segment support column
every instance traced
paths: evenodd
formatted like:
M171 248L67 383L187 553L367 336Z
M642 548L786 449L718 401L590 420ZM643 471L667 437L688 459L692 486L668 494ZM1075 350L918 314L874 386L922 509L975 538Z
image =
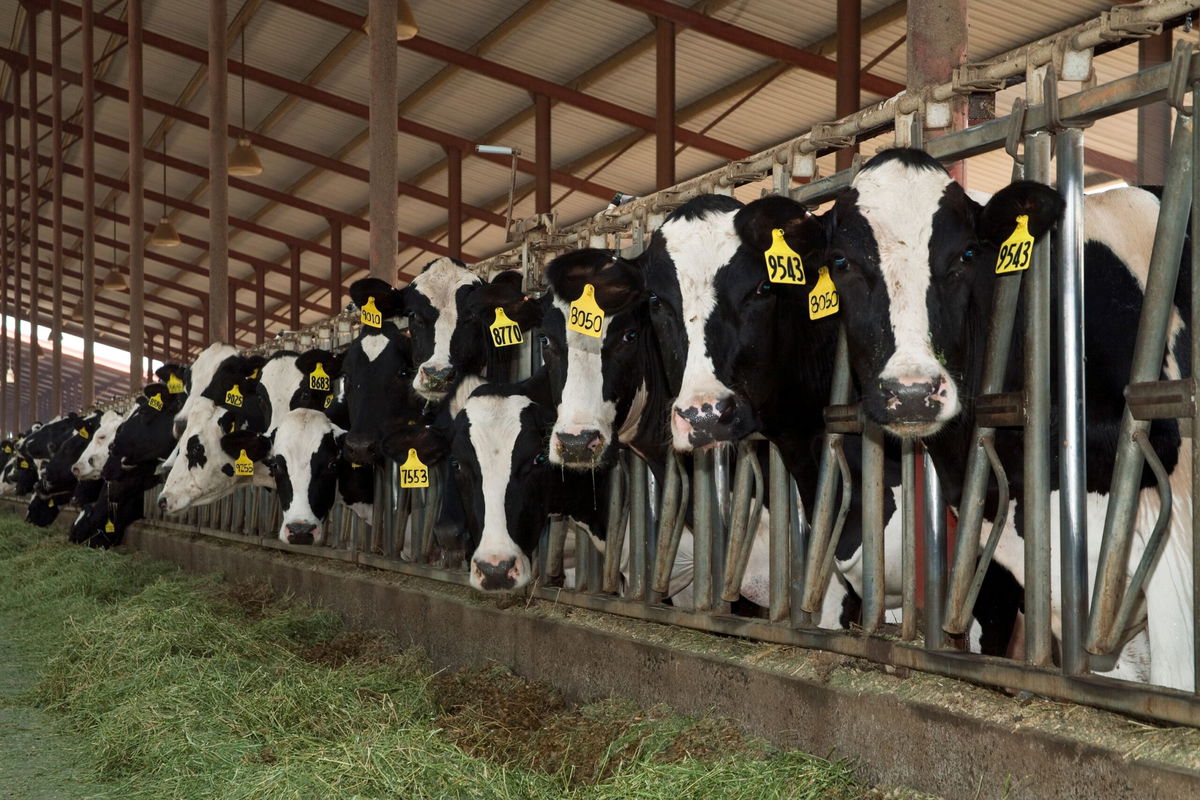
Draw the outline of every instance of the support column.
M290 326L292 330L299 330L301 326L300 318L301 304L301 283L300 278L302 249L294 245L289 248L291 257L290 266Z
M128 72L129 159L128 178L129 220L129 311L130 329L129 346L130 368L130 393L136 393L142 389L145 347L143 340L145 327L144 310L144 164L143 147L144 135L143 100L142 0L127 0L126 8L128 33L127 60Z
M179 363L183 365L187 365L191 362L190 355L190 328L188 320L182 317L181 322L180 353Z
M861 0L838 0L837 13L837 42L836 117L840 119L859 110L860 101L861 47ZM836 167L839 171L850 167L858 149L858 145L838 150L836 156Z
M28 150L29 206L28 232L29 236L30 271L30 298L28 313L30 327L29 360L29 388L28 392L30 421L37 421L40 416L40 385L38 324L40 317L38 298L40 294L40 228L39 224L40 188L38 181L38 167L39 129L37 121L38 95L36 62L37 58L37 10L27 5L27 33L30 68L27 73L29 89L29 146Z
M208 65L209 101L209 293L209 339L213 342L231 342L233 328L231 311L236 305L230 301L230 288L228 278L228 177L227 130L228 124L226 30L227 0L209 0Z
M967 0L910 0L907 12L907 56L908 88L915 90L951 81L953 70L965 61L967 41ZM967 122L968 103L965 96L951 98L951 126L945 129L926 129L924 135L926 142L949 131L964 128ZM965 179L963 162L959 162L951 170L952 176L961 182Z
M539 93L535 98L535 213L548 213L551 209L551 184L550 175L552 167L551 112L550 97Z
M1170 149L1171 109L1167 103L1160 102L1138 106L1137 179L1139 185L1163 185L1166 181L1166 165ZM1158 35L1140 40L1138 44L1138 69L1142 70L1170 61L1172 54L1172 31L1168 28Z
M675 70L675 27L673 22L660 18L656 22L656 189L662 189L675 184L675 144L674 133L676 125Z
M369 136L370 204L370 275L393 284L396 280L397 230L397 128L398 124L397 81L396 4L394 0L368 0L370 86Z
M448 173L447 181L448 211L447 238L450 257L461 259L462 244L462 152L458 148L446 148ZM540 187L541 173L541 151L538 155L538 179Z
M13 266L14 328L13 362L14 376L13 392L14 406L13 422L14 432L22 431L26 426L22 424L28 407L23 370L23 343L21 330L23 294L22 260L23 250L22 232L23 216L23 204L21 176L22 170L22 129L20 114L22 100L20 76L14 74L11 83L15 113L13 119L13 161L12 184L14 193L13 212L13 244L14 262Z
M342 282L342 223L338 221L330 221L330 248L331 252L330 267L330 316L337 316L343 310L342 299L343 295ZM263 316L261 310L258 315Z
M51 0L51 48L52 118L51 154L52 158L52 246L53 250L52 303L54 310L52 318L52 351L51 416L59 416L63 412L62 345L62 324L66 314L63 305L63 242L62 219L63 200L62 119L62 59L61 0Z
M266 271L261 267L256 267L256 274L255 310L256 322L256 340L260 345L266 341L266 318L265 291Z
M10 267L8 258L9 248L8 202L7 195L8 180L7 169L7 116L0 116L0 435L6 436L12 429L9 416L9 383L7 379L7 371L9 367L9 338L8 334ZM14 258L13 262L19 262L19 258Z
M232 280L227 278L225 288L228 301L226 306L225 323L227 333L225 338L222 340L236 347L237 346L236 335L236 314L237 284Z
M82 400L84 408L90 408L95 402L94 342L95 334L94 316L95 294L95 118L93 0L82 0L81 25L82 113L83 225L81 295L83 326Z

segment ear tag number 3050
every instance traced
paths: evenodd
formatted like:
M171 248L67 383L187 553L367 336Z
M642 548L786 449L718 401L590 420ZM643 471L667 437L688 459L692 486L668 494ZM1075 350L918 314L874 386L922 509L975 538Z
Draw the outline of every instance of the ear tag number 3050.
M768 271L768 277L771 283L804 285L806 281L803 264L801 256L788 245L785 239L783 229L776 228L772 230L772 245L763 253Z
M593 284L584 284L582 293L578 299L571 304L569 314L567 329L598 339L602 333L604 317L604 313L595 300Z
M162 411L164 406L161 393L157 393L148 397L147 405L156 411Z
M317 362L313 370L309 374L309 389L316 391L330 391L331 387L331 383L330 376L324 371L322 362Z
M495 308L495 319L489 328L493 346L497 348L521 344L523 339L519 325L508 317L501 306Z
M819 267L817 282L809 295L808 303L810 320L815 320L830 316L838 313L840 306L840 299L835 286L829 274L828 267Z
M415 449L409 448L406 461L400 466L400 482L401 488L427 488L429 484L429 474L428 469L420 459Z
M366 302L361 309L360 320L363 325L378 328L382 328L382 316L376 305L374 296L369 296Z
M248 456L244 449L239 451L239 455L234 462L234 472L237 477L252 477L254 474L254 463Z
M1028 268L1031 262L1031 254L1034 240L1028 229L1028 215L1022 214L1016 216L1016 222L1014 231L1001 246L997 260L995 272L1001 274L1022 271Z
M226 405L236 408L241 408L243 405L243 395L240 390L239 385L234 384L232 388L226 393L225 400Z

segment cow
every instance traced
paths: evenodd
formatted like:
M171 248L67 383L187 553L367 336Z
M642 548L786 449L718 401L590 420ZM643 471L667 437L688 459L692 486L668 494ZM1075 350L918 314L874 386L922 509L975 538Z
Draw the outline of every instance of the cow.
M202 351L188 369L184 376L187 399L175 415L174 432L177 439L181 435L194 402L202 395L204 389L209 386L215 372L225 359L238 355L235 346L215 341Z
M412 359L416 367L412 388L424 399L438 403L447 396L461 375L481 370L485 353L483 338L475 335L474 325L460 325L460 319L470 316L469 298L482 281L460 261L447 256L428 263L423 270L401 293L403 314L408 319L408 330L412 340Z
M864 413L898 438L924 437L950 499L962 490L957 481L973 422L970 400L978 390L987 319L1001 247L1023 227L1034 242L1043 238L1060 216L1064 201L1053 189L1033 182L1015 182L981 204L970 198L939 162L917 149L884 150L865 165L824 216L798 217L786 227L789 246L818 254L817 263L827 263L844 311L851 366L861 387ZM1084 202L1085 376L1088 430L1086 474L1089 572L1094 574L1120 416L1124 410L1123 388L1129 377L1133 345L1158 213L1158 198L1143 189L1127 188L1088 196ZM1150 426L1150 440L1174 484L1172 528L1144 592L1150 649L1150 678L1153 683L1189 690L1194 686L1191 613L1192 569L1185 522L1191 517L1191 440L1181 437L1175 420L1158 420ZM996 445L1014 491L1007 526L995 558L1020 577L1024 574L1018 510L1024 495L1019 433L1000 431ZM1161 373L1164 378L1182 378L1190 357L1190 257L1186 253L1172 311L1168 350ZM1148 469L1144 476L1131 560L1140 557L1149 523L1158 513L1158 496ZM1053 618L1057 634L1059 557L1051 555ZM1014 347L1007 374L1022 375L1021 353ZM984 516L995 520L994 499ZM1057 490L1057 469L1050 470Z
M90 440L72 467L72 471L78 480L92 480L101 478L101 472L109 456L109 449L119 426L127 416L131 415L139 408L136 404L127 409L110 409L103 412L96 428L91 435Z
M79 418L79 427L56 448L52 456L41 463L36 491L28 506L26 520L33 524L41 526L49 525L56 519L62 506L70 502L77 488L78 482L71 468L89 442L100 421L101 413L96 412Z
M144 492L156 485L158 478L152 463L144 463L123 471L117 480L103 482L99 493L94 502L84 505L73 524L69 537L70 542L101 548L109 548L120 544L125 531L131 523L144 517Z
M122 471L147 462L155 467L174 450L176 442L173 432L174 416L185 402L183 393L172 394L166 383L153 383L144 387L142 395L136 398L133 410L117 427L109 447L108 457L101 471L101 477L106 480L116 480Z

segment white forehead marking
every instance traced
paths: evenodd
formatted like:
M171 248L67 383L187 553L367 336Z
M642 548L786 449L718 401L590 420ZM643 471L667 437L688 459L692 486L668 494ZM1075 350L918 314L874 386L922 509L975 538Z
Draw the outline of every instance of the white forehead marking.
M693 401L703 398L708 402L728 396L732 392L716 378L714 365L705 345L704 326L716 305L714 282L719 269L732 260L740 244L733 222L737 209L705 214L698 218L679 218L668 221L660 229L664 237L666 249L673 262L680 290L682 319L686 335L687 356L677 406L691 406Z
M897 349L885 369L887 376L907 371L940 372L940 366L930 349L927 295L931 279L929 262L933 220L945 191L952 179L942 170L906 166L897 159L858 173L852 185L858 192L857 208L868 222L874 236L880 259L880 269L889 301L889 321Z
M518 553L519 549L509 535L505 499L511 475L513 453L521 427L521 413L533 401L522 395L470 397L462 409L470 423L469 434L478 464L484 505L484 516L481 540L476 552L488 553L500 551Z
M599 337L593 337L566 329L567 357L567 373L557 413L555 431L595 427L607 442L612 441L616 404L603 398L603 371L602 350L610 331L609 325L605 324ZM564 319L569 319L570 302L555 295L554 307L563 314ZM556 451L552 446L550 454L552 460L557 460Z
M279 421L289 412L291 398L299 387L303 375L295 365L298 357L289 355L273 359L264 364L260 371L260 383L267 392L271 409L271 416L267 434L279 426Z
M480 283L480 279L470 271L457 265L449 258L440 258L413 280L411 286L426 298L438 313L434 329L434 351L425 364L439 369L450 367L450 343L457 322L458 312L456 299L459 288Z

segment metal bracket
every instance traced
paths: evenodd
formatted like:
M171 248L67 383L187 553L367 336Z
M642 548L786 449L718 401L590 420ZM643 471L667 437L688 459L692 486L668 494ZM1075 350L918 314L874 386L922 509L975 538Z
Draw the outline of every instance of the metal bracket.
M977 92L996 92L1006 88L1007 81L1003 79L995 79L979 77L979 73L988 65L982 64L966 64L955 68L952 73L952 91L957 94L971 94Z
M1057 71L1053 65L1047 65L1045 75L1043 87L1047 129L1053 132L1057 132L1071 128L1084 128L1089 127L1094 123L1090 121L1064 122L1061 117L1059 107L1059 100L1057 88Z
M856 434L862 434L864 421L861 402L849 404L827 406L823 412L827 433Z
M1018 97L1013 102L1010 118L1010 126L1004 149L1017 164L1024 165L1024 155L1020 148L1024 135L1023 131L1026 111L1026 100L1022 97Z
M1100 14L1100 37L1107 41L1119 41L1130 38L1148 38L1162 32L1163 27L1162 23L1145 21L1137 18L1137 12L1143 10L1137 6L1118 6Z
M832 133L833 124L827 123L822 123L812 127L809 138L810 145L818 150L823 149L841 149L849 147L855 144L857 138L853 135L841 135Z
M994 428L1007 427L1023 427L1025 422L1025 412L1023 396L1022 392L1008 392L1002 393L978 395L976 402L976 421L978 426Z
M1172 57L1167 90L1167 102L1182 115L1190 117L1193 113L1193 107L1184 105L1184 99L1190 87L1189 76L1192 52L1192 45L1187 42L1181 41L1176 43Z
M719 180L720 185L736 187L748 183L756 182L765 178L767 173L760 169L747 169L748 161L736 161L728 164Z

